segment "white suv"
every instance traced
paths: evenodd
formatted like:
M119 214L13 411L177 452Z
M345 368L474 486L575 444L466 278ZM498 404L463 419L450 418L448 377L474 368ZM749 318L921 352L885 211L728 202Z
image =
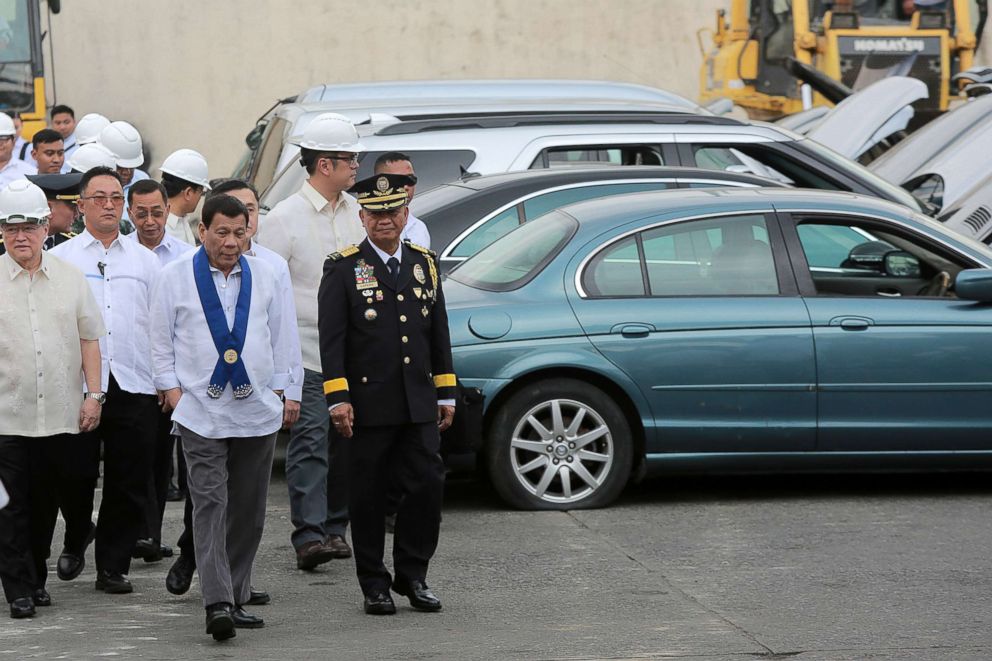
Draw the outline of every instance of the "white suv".
M567 112L446 115L416 119L373 121L358 127L361 140L367 151L362 154L358 178L370 176L375 159L384 152L397 151L411 155L422 190L472 174L489 174L519 170L588 165L670 165L745 172L778 180L799 187L857 192L887 199L920 211L920 205L911 194L819 144L775 125L689 112L675 108L668 111L632 112ZM290 159L262 195L263 212L299 189L306 173L295 160L296 147Z

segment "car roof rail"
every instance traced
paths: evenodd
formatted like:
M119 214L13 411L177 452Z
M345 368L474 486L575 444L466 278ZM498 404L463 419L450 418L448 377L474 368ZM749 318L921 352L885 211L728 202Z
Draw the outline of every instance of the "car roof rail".
M612 124L645 123L658 124L743 125L742 121L729 117L671 112L626 112L611 111L568 113L553 112L543 113L500 113L483 116L475 115L422 118L415 116L408 116L402 121L385 126L376 131L376 135L399 135L441 130L462 129L482 129L554 124Z

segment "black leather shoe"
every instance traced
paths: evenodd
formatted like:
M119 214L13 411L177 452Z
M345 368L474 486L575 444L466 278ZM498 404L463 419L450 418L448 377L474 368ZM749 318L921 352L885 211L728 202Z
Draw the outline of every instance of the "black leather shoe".
M52 605L52 600L48 590L42 587L35 590L32 594L32 601L36 607L47 607Z
M206 633L211 635L217 641L227 640L236 636L235 623L232 614L232 606L227 603L217 603L206 606Z
M162 558L169 558L173 557L174 553L172 547L165 544L159 543L159 551Z
M178 595L184 594L189 590L196 568L195 560L185 554L180 554L169 570L166 580L166 588L171 594Z
M237 607L232 611L231 615L234 622L234 626L238 628L255 629L264 627L264 622L263 618L251 614L245 611L243 607Z
M161 553L160 545L157 541L150 538L136 540L135 547L132 553L132 558L140 558L148 563L161 561L163 557Z
M265 605L271 602L270 595L266 592L261 590L257 590L252 587L250 590L250 598L244 605Z
M85 565L85 551L95 538L96 530L96 526L91 523L90 531L81 550L72 550L67 547L64 547L57 562L57 575L60 580L69 581L75 579L82 571Z
M105 570L99 570L97 576L95 586L96 590L102 591L109 594L125 594L133 592L133 587L129 580L121 574L112 572Z
M430 612L436 612L442 610L442 605L440 601L422 579L416 579L408 581L395 581L392 588L397 593L408 597L410 605L415 609Z
M36 612L35 606L31 599L26 597L16 599L10 603L10 616L14 619L29 618L35 616Z
M364 607L365 613L375 615L392 615L396 613L396 607L389 593L385 591L381 591L365 595L364 602Z
M175 484L170 484L167 490L166 499L167 502L178 502L184 500L185 496L184 492L179 489Z

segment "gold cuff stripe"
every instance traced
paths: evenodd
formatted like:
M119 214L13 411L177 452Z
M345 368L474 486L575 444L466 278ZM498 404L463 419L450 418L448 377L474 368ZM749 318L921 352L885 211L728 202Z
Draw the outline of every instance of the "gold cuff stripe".
M456 374L442 374L434 376L434 383L436 388L451 387L456 386Z
M336 392L349 390L347 378L339 378L337 379L329 380L324 382L323 387L324 394L327 395Z

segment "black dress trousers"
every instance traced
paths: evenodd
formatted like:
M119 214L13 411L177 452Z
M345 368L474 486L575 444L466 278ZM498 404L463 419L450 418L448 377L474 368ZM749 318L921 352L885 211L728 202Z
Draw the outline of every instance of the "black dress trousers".
M350 480L349 512L352 524L352 539L358 577L363 593L390 590L391 578L383 562L385 536L384 519L387 512L387 498L394 503L399 500L394 533L393 563L397 582L426 578L429 562L437 547L440 527L444 479L444 466L439 454L440 439L436 422L386 426L357 426L350 442L349 455L352 474L362 478Z

